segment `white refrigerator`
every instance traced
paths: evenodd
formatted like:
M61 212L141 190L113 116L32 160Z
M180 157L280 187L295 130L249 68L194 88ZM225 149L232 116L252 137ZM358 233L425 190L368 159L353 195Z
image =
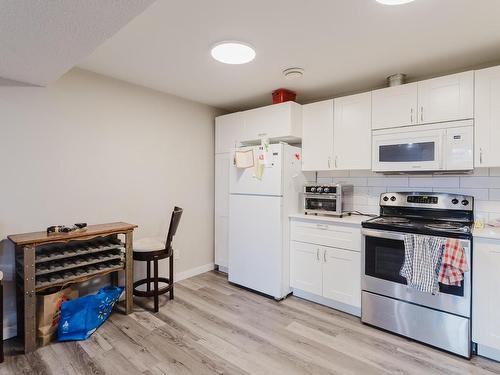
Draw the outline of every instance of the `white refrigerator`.
M240 169L233 163L230 173L229 234L229 256L228 273L229 281L273 297L278 300L290 294L289 215L301 211L300 195L305 181L301 168L301 149L285 144L270 144L266 153L262 146L246 147L237 150L246 151L253 149L254 163L258 162L259 155L264 156L265 164L260 171L255 167Z

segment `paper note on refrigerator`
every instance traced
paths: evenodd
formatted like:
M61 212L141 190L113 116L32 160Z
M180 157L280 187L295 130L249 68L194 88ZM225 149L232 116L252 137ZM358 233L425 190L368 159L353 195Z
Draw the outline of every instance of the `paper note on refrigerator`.
M253 149L249 149L251 150L243 151L236 151L235 154L235 164L237 168L246 169L246 168L250 168L254 166L254 156Z

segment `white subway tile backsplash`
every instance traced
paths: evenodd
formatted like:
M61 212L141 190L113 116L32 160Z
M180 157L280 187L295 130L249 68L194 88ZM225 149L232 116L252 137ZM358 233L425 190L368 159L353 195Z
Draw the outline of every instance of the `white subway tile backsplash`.
M500 201L488 201L476 200L475 203L475 210L480 211L482 211L490 213L490 217L492 213L496 213L500 214Z
M500 188L500 177L460 177L460 187L463 188Z
M380 201L380 195L387 192L387 188L383 187L369 187L368 196L368 202L366 202L370 205L377 206L378 208Z
M426 187L445 188L458 188L460 185L460 177L409 177L409 186L417 188Z
M352 177L373 177L380 176L380 175L370 170L353 170L349 171L349 176Z
M462 174L452 175L432 175L388 176L374 173L368 170L318 172L318 183L337 183L342 182L354 185L354 208L359 211L373 214L377 214L379 210L379 195L386 192L409 191L444 192L461 194L474 196L476 204L475 208L476 214L488 219L493 220L500 218L500 168L480 168L467 175ZM307 174L314 180L315 174Z
M490 189L489 192L489 200L494 201L500 201L500 189Z
M489 175L492 176L500 176L500 168L490 168L489 171Z
M332 178L330 177L318 177L317 179L317 183L320 184L331 184L332 182Z
M367 178L359 177L334 177L333 179L333 183L351 184L355 186L367 186Z
M330 178L337 177L349 177L349 171L320 171L322 172L318 172L318 177L332 177Z
M407 177L375 177L371 178L367 178L367 185L370 186L384 186L389 187L398 186L402 187L403 186L408 187L408 182L409 178Z

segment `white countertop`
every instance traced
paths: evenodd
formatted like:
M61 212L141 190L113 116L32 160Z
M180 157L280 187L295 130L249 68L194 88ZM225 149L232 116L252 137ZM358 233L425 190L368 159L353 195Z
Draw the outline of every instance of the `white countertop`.
M495 227L486 225L485 228L481 229L474 229L473 232L473 237L479 238L483 238L494 239L500 240L500 227Z
M330 222L344 224L348 224L357 226L361 226L361 223L373 217L368 216L360 215L352 215L341 217L343 218L333 216L313 215L309 214L309 215L298 213L300 214L293 214L289 216L290 218L303 219L315 221Z

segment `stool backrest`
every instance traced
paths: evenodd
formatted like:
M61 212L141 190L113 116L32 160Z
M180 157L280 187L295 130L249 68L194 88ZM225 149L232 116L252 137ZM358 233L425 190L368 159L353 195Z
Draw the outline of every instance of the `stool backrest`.
M183 209L179 207L175 206L171 216L171 220L170 222L169 229L166 241L166 250L170 250L172 242L173 238L175 235L183 212Z

